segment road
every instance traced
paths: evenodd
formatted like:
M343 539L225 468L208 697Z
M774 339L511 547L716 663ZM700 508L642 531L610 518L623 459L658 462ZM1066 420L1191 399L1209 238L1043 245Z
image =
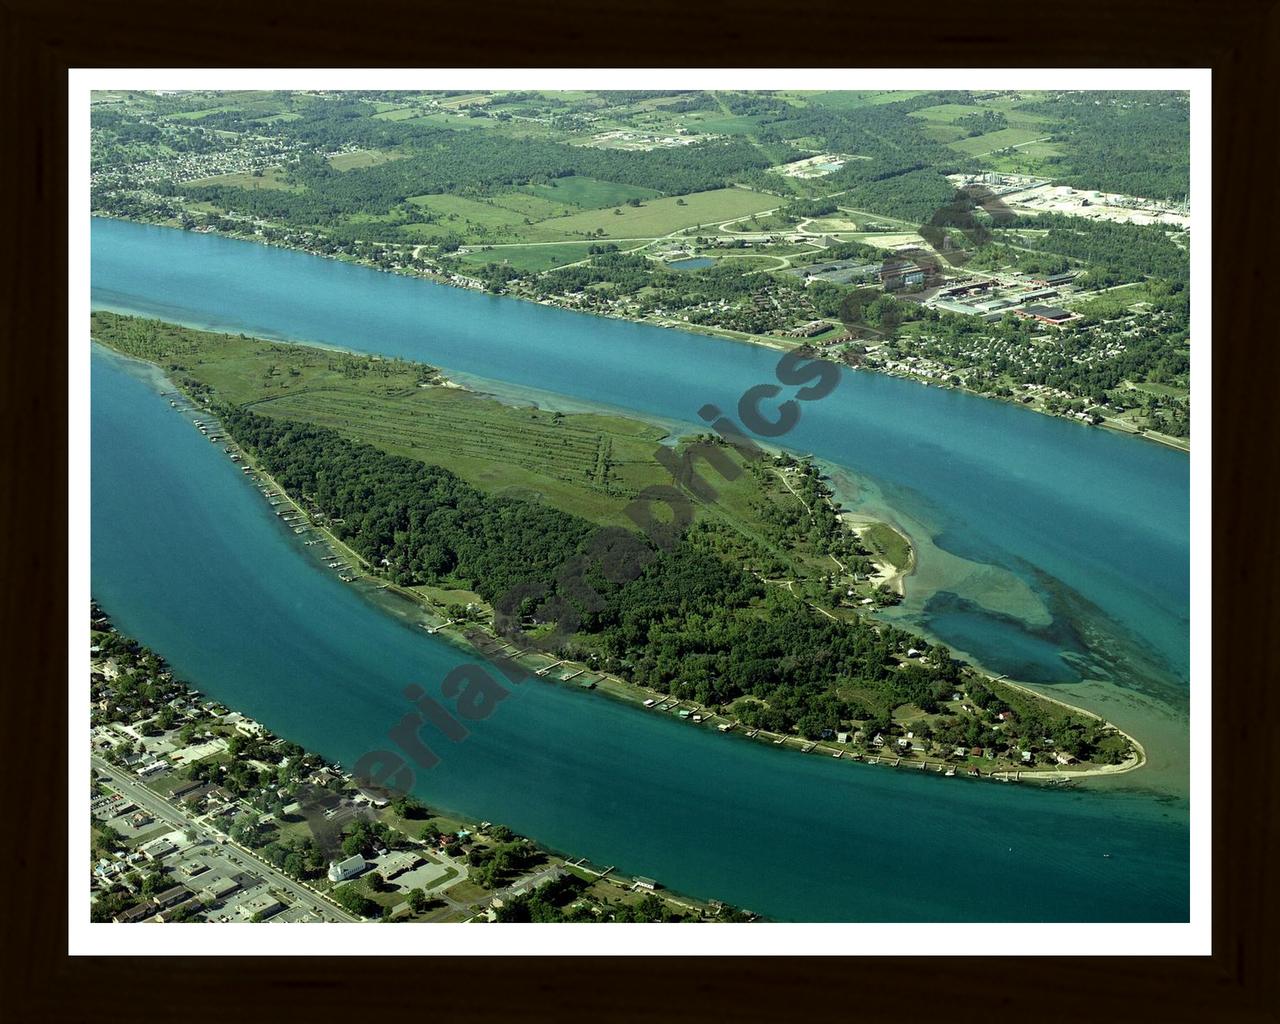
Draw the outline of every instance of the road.
M199 837L218 845L233 864L244 867L261 876L292 897L296 904L306 907L324 918L355 923L361 919L346 912L244 848L228 841L224 844L219 833L209 826L158 795L97 755L91 755L91 761L94 768L108 775L112 784L118 791L159 820L169 823L180 829L193 829Z

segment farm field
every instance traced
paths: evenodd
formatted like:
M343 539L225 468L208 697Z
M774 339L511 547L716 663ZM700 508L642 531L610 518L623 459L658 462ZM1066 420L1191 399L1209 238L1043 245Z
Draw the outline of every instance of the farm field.
M870 91L848 92L835 91L818 93L800 92L781 92L780 96L795 99L810 105L825 106L837 109L850 109L899 102L925 94L920 90L902 90L898 91Z
M629 238L652 238L699 226L708 226L775 207L781 202L778 198L743 189L728 188L675 197L647 200L638 207L624 205L610 209L587 211L527 226L521 234L526 240L555 240L572 237Z
M465 238L498 241L519 241L531 228L524 221L552 218L556 224L565 220L554 215L568 209L535 196L509 193L489 199L471 199L451 194L436 194L411 197L409 202L435 215L438 219L435 223L406 225L401 231L407 238L420 241L455 233Z
M1023 110L1007 102L995 101L981 104L943 104L914 111L908 116L930 122L951 124L966 116L991 111L1004 114L1012 127L1030 127L1047 122L1049 119L1043 115Z

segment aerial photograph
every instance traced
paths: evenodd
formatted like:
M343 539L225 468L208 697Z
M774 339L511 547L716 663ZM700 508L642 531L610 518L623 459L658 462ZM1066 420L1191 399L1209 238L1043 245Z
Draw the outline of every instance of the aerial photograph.
M656 90L93 89L87 111L89 314L71 325L87 366L88 596L88 664L73 662L72 711L88 721L89 851L73 862L90 923L702 923L727 936L793 923L1012 926L979 939L990 953L1019 948L1021 924L1187 924L1192 912L1192 773L1192 561L1208 542L1191 530L1191 93L1097 89L679 89Z

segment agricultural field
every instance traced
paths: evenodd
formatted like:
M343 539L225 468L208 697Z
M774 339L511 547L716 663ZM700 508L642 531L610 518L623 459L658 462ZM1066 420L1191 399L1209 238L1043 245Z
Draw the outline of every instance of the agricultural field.
M924 91L901 90L903 91L865 91L851 92L833 91L816 93L808 92L788 92L778 93L782 97L809 105L824 106L844 110L900 102L920 95L924 95Z
M716 112L696 111L680 115L680 122L692 133L734 135L746 135L755 131L759 126L761 118L755 116L727 114Z
M512 193L490 199L471 199L451 194L436 194L413 197L408 201L438 217L436 223L407 225L402 231L406 237L419 242L455 233L467 239L491 239L495 241L517 241L531 230L525 221L548 218L565 209L538 197ZM557 218L554 223L563 223L563 218Z
M529 240L555 240L574 237L625 238L650 238L663 236L688 228L705 227L775 207L779 204L778 198L743 189L728 188L645 201L638 207L623 205L607 209L583 212L534 224L520 233Z
M982 104L941 104L912 112L909 116L929 122L950 124L970 115L980 115L989 111L1003 114L1011 126L1020 127L1030 127L1047 122L1049 119L1043 115L1022 110L1008 103L996 101Z
M664 471L652 457L662 431L640 423L601 415L563 415L532 408L515 408L456 389L415 387L388 395L375 389L302 389L247 405L257 413L321 425L394 454L443 465L476 486L493 493L535 498L579 515L622 525L621 508L646 485L661 482Z

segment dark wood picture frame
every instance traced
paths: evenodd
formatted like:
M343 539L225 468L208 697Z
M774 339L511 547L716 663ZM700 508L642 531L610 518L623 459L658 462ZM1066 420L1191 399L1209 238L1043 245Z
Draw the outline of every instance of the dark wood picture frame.
M952 1021L997 1019L1013 1011L1037 1020L1274 1021L1280 1019L1277 929L1277 703L1267 662L1269 625L1275 622L1273 504L1278 449L1264 414L1276 343L1265 310L1276 220L1274 142L1279 89L1271 62L1280 52L1280 3L1265 2L1026 5L807 5L798 9L758 0L730 5L587 4L579 0L478 11L395 2L372 8L333 4L104 5L7 0L0 1L7 219L3 420L9 470L3 501L7 546L4 624L11 659L3 688L5 747L12 765L4 834L7 954L0 1010L10 1021L101 1021L171 1013L186 1019L224 1018L250 999L255 1012L318 1015L408 1010L466 1016L681 1020L709 1017L786 1020L796 1015L930 1014ZM1195 958L1090 958L1088 949L1056 949L1067 956L1030 957L1011 931L1007 947L974 958L871 958L528 959L365 960L350 946L338 957L218 960L68 957L66 939L67 737L66 371L67 70L76 67L250 67L543 66L1209 67L1213 69L1214 585L1213 954Z

